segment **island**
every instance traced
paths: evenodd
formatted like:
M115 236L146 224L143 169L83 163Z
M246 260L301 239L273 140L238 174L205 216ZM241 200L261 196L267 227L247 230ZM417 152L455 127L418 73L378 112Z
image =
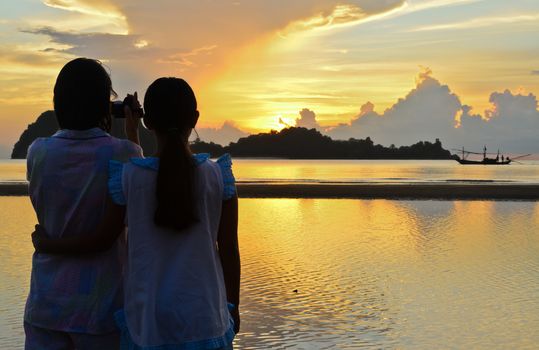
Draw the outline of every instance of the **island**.
M241 138L237 142L233 142L226 146L198 139L191 143L191 150L196 153L208 153L215 157L228 152L234 157L265 157L291 159L454 159L451 153L443 148L441 142L438 138L433 142L421 141L409 146L399 146L391 145L387 147L377 144L368 136L364 139L334 140L315 129L308 129L300 127L289 127L279 131L273 130L269 132L256 134ZM14 146L11 159L22 159L26 158L28 146L38 137L47 137L53 135L59 128L53 111L46 111L39 116L36 121L28 126ZM156 144L152 133L141 126L140 131L141 144L145 155L153 155L156 150ZM120 138L125 138L123 119L113 119L111 134Z
M34 123L29 124L13 147L11 159L26 159L28 148L35 139L41 137L50 137L59 129L54 111L50 110L41 114ZM154 154L156 150L156 144L152 133L148 130L142 127L141 126L139 134L142 147L146 156ZM116 119L112 118L111 133L114 136L125 139L126 137L123 125L124 121L121 119Z
M387 147L377 144L369 137L364 139L334 140L315 129L308 129L300 127L289 127L279 131L273 130L267 133L261 133L241 138L236 142L232 142L227 146L223 146L210 142L206 142L198 139L190 145L194 153L209 153L215 156L225 153L229 153L234 157L265 157L291 159L453 159L453 155L442 147L442 142L438 138L433 143L426 141L421 141L409 146L403 146L397 147L393 145Z

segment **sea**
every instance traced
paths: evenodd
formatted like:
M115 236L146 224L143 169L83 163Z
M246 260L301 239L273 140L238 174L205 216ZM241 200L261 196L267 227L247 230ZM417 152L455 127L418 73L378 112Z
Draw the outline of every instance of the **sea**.
M239 236L242 261L241 310L241 331L235 339L235 349L536 349L539 343L539 201L485 201L306 199L257 199L240 199ZM234 170L239 181L270 182L444 182L539 183L539 161L529 161L507 166L462 166L452 161L378 161L235 159ZM0 349L22 349L24 340L22 317L29 284L32 250L30 237L36 218L28 197L0 197ZM25 161L1 161L0 166L0 182L19 182L25 179Z
M457 162L452 160L295 160L273 159L242 159L233 159L233 168L236 179L241 182L303 182L307 183L330 182L371 183L446 182L460 182L539 183L539 160L528 160L508 165L491 166L477 165L461 165ZM24 160L0 160L0 182L16 182L25 181L26 175L26 164Z

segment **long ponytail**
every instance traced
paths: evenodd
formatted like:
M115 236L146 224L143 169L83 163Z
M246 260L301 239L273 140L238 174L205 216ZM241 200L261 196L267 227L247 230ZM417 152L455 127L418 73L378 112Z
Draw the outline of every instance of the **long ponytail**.
M165 137L165 142L159 157L159 168L157 176L156 189L157 206L154 216L154 222L157 226L179 230L183 230L198 221L195 205L194 187L195 177L195 165L187 141L197 108L195 94L185 80L174 78L159 78L148 88L144 100L145 117L159 133Z

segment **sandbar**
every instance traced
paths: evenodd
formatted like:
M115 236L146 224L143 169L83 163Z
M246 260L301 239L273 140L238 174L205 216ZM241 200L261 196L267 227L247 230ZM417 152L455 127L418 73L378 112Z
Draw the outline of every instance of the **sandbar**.
M539 184L517 183L463 183L457 182L409 183L272 183L238 182L237 187L239 198L308 198L363 199L419 199L462 200L523 200L534 201L539 200ZM28 195L28 185L24 182L6 182L0 184L0 196L23 196Z

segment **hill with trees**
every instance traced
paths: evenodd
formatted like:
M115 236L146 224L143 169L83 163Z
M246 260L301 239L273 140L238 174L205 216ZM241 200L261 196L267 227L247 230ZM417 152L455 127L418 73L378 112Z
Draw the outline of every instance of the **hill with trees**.
M421 141L413 145L397 147L393 145L386 147L375 143L368 137L364 139L334 140L314 129L309 129L298 127L289 127L278 132L273 130L267 133L261 133L241 138L237 141L224 146L211 142L205 142L198 139L190 145L194 153L209 153L213 156L218 156L224 153L229 153L235 157L264 157L298 159L452 159L451 153L443 148L439 138L433 143L426 141ZM28 146L38 137L47 137L53 135L59 128L53 111L46 111L37 118L36 122L29 125L21 135L19 141L13 146L12 159L22 159L26 158ZM145 128L140 128L141 145L145 155L153 155L157 149L152 133ZM113 119L111 134L117 137L125 138L123 119Z
M191 145L192 152L206 152L216 156L227 152L236 157L267 157L297 159L452 159L451 153L443 148L439 138L433 143L426 141L421 141L413 145L397 147L393 145L386 147L375 143L368 137L364 139L334 140L316 130L297 127L290 127L277 132L262 133L241 138L236 142L224 147L213 143L209 143L198 140Z
M59 129L54 111L50 110L41 114L34 123L29 124L26 129L21 135L19 139L15 144L11 156L12 159L26 159L28 147L37 137L50 137ZM145 155L151 155L155 153L156 149L156 144L152 133L148 130L144 128L140 128L140 138L142 147ZM123 125L123 119L116 119L112 118L111 135L121 138L126 138Z

